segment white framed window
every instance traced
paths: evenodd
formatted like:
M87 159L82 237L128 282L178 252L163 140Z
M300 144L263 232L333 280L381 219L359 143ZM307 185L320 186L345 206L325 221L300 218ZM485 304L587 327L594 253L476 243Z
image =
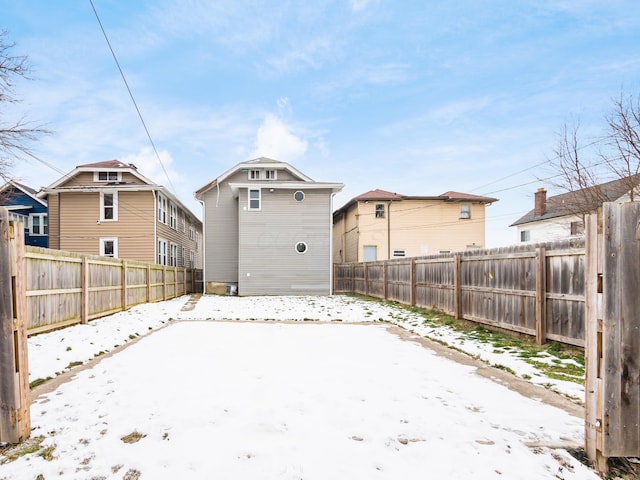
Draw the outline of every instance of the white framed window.
M300 202L304 201L305 197L305 195L303 191L295 191L293 195L294 199L298 202Z
M115 237L102 237L99 239L100 245L100 255L105 256L117 258L118 256L118 239Z
M187 267L187 251L186 247L183 246L182 249L182 265L183 267Z
M520 240L521 242L525 242L530 241L530 231L526 230L524 230L520 232Z
M48 235L48 216L45 212L40 214L31 214L29 217L29 234L32 236L44 236Z
M117 221L118 219L117 198L118 194L115 190L114 192L100 192L100 221Z
M195 232L195 251L198 252L199 250L199 233L197 232Z
M178 265L178 245L173 243L170 243L169 254L168 265L170 266L174 266L174 267Z
M406 255L406 251L404 250L393 250L393 257L405 257Z
M163 265L167 265L167 250L168 245L166 240L158 237L157 244L157 264Z
M185 233L186 231L186 216L183 210L181 213L181 227L182 233Z
M378 218L384 218L385 216L385 205L383 204L376 204L375 207L375 217Z
M273 169L271 170L265 170L265 179L270 180L276 180L277 178L277 170Z
M194 227L192 223L190 223L189 226L189 238L190 240L194 240L195 235L195 231Z
M195 252L191 250L190 249L189 256L189 268L195 268Z
M464 205L460 205L460 214L459 218L462 219L470 219L471 217L471 209L470 205L466 205L462 204Z
M175 230L177 230L178 226L177 227L178 215L178 209L176 205L172 204L170 204L170 210L169 208L170 214L170 227Z
M248 194L248 210L261 210L261 189L249 189Z
M122 177L121 176L121 172L113 171L99 171L94 173L94 182L120 182Z
M161 223L166 224L167 222L167 198L163 195L159 193L157 199L157 218Z
M249 170L249 179L252 180L260 180L261 178L261 171L258 169L253 169Z

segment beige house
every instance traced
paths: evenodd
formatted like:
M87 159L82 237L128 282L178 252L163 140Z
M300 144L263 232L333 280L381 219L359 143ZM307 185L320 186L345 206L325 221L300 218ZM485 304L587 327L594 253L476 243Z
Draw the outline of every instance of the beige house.
M48 200L49 248L61 250L128 259L171 266L202 268L202 222L172 194L166 189L141 175L134 165L112 160L96 163L81 165L38 193L38 197Z
M376 189L355 197L333 213L333 263L372 261L378 261L401 257L412 257L485 248L485 207L498 199L449 191L439 196L408 196Z

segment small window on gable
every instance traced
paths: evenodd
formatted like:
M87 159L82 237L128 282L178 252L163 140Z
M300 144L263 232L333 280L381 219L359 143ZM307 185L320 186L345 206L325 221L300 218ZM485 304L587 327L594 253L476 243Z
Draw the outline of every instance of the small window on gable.
M257 169L251 169L253 170L249 170L249 179L252 180L260 180L261 178L261 171Z
M277 177L276 170L265 170L265 179L270 180L276 180Z
M121 181L121 172L111 171L101 171L97 172L94 172L94 181L99 182L117 182Z
M249 210L260 210L261 206L261 200L260 189L250 189L249 192L249 200L248 198L249 206Z
M460 205L460 214L459 218L462 219L470 219L471 217L471 209L470 205Z
M375 207L375 217L378 218L384 218L385 216L385 205L383 204L376 204Z

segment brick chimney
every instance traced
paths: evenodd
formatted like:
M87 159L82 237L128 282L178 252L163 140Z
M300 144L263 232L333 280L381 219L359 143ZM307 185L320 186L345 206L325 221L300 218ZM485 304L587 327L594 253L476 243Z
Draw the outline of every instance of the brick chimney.
M546 212L546 190L543 188L539 188L534 195L535 200L534 201L534 216L543 216Z

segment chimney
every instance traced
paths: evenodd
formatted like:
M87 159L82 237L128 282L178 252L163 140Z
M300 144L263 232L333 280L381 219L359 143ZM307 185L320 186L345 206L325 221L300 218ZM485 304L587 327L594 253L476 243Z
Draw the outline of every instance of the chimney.
M539 188L534 195L535 198L534 203L534 216L543 216L546 212L546 190L543 188Z

